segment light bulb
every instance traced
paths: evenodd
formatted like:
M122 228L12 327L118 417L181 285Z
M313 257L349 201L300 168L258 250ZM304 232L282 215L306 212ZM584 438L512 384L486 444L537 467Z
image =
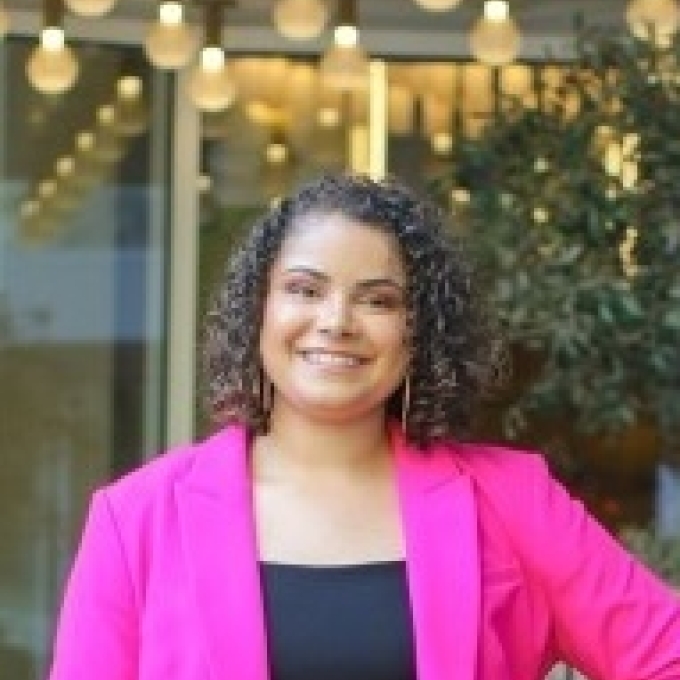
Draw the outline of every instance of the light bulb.
M236 90L234 82L225 64L225 58L223 50L219 47L207 46L201 52L200 63L193 69L187 84L189 96L197 108L203 111L214 112L224 110L232 104L236 96Z
M361 49L357 47L343 47L335 45L326 52L320 63L320 72L323 83L331 89L344 90L354 90L366 88L368 84L368 74L369 66L367 58Z
M75 161L73 157L66 155L68 156L63 156L57 159L55 163L55 171L58 177L62 180L67 179L72 176L75 171Z
M200 67L204 72L218 73L222 71L226 62L224 52L220 47L214 46L207 46L202 49L200 56Z
M87 154L92 151L95 145L95 136L93 132L89 131L82 131L77 133L75 142L77 151L83 154Z
M337 26L334 30L334 41L337 46L347 48L352 48L358 46L359 35L358 28L353 25L346 24Z
M321 0L279 0L274 7L273 14L274 23L279 33L285 37L294 40L305 40L317 38L322 34L328 19L328 10L326 4Z
M120 78L116 83L117 103L117 116L115 122L116 133L126 136L134 136L144 133L148 126L148 119L147 110L143 98L143 80L137 76L126 75Z
M443 156L450 154L453 148L453 138L450 132L446 131L439 131L432 135L430 141L432 150L436 155Z
M492 22L505 22L509 17L509 8L506 0L487 0L484 5L483 10L484 18Z
M183 21L183 6L180 2L172 1L165 1L159 7L159 20L152 25L144 40L144 47L145 53L150 62L158 68L173 70L183 68L191 60L198 46L198 38L195 31Z
M40 204L37 200L33 199L25 199L21 204L19 210L21 220L29 220L36 217L40 211Z
M116 85L117 96L120 100L128 102L137 101L141 98L143 87L142 79L137 76L123 76L118 81Z
M471 196L469 190L463 187L454 187L451 191L451 198L454 203L461 205L470 204Z
M76 191L86 191L90 190L98 184L105 173L105 167L96 156L95 152L98 140L94 132L90 130L84 130L77 133L75 137L75 152L74 165L77 171L69 177L71 183L73 184Z
M39 197L44 201L51 199L56 194L57 190L57 186L56 182L52 179L47 179L42 181L38 185L37 192Z
M52 208L61 213L65 213L70 212L76 209L80 200L80 195L79 188L77 184L77 165L74 157L70 155L66 155L58 158L54 165L56 180L58 186L58 190L55 194L52 200Z
M112 126L115 122L116 118L116 111L114 106L110 104L100 106L97 110L96 115L97 122L103 127L108 127Z
M335 128L341 123L341 115L339 109L328 106L319 109L317 115L317 120L319 125L324 128Z
M0 40L2 40L6 35L9 29L10 23L9 16L7 12L2 4L0 4Z
M102 16L110 11L116 3L116 0L64 0L64 4L74 13L86 17L97 17Z
M669 47L672 37L677 31L680 25L680 8L675 0L631 0L626 9L626 21L632 33L637 37L644 40L653 39L656 45L660 47Z
M414 0L417 4L427 11L438 12L446 11L455 8L460 2L460 0Z
M500 66L510 63L516 58L519 51L521 40L517 27L509 14L508 6L506 0L485 0L483 15L474 26L470 34L470 47L477 60L493 66Z
M70 48L65 44L63 30L58 27L47 27L41 32L41 44L33 50L26 64L27 77L34 88L46 94L60 94L71 88L77 80L79 68L78 63Z
M282 141L271 141L267 146L265 152L267 162L271 165L282 165L287 162L289 154L288 146Z
M114 104L104 104L96 110L97 127L95 137L95 143L92 152L95 159L102 163L110 165L117 163L123 157L125 150L125 145L119 137L119 112Z
M53 26L47 26L41 31L40 44L46 51L57 52L63 49L65 45L65 38L63 29L61 27Z

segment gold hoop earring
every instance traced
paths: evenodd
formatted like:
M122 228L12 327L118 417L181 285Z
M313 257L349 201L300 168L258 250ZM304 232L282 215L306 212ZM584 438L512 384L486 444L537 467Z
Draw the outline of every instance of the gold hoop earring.
M402 427L403 431L407 432L408 415L410 407L410 376L407 374L404 381L402 399L402 411L401 415Z
M259 375L258 396L260 404L260 408L264 418L268 420L271 412L273 399L273 385L266 375L263 369L259 368Z

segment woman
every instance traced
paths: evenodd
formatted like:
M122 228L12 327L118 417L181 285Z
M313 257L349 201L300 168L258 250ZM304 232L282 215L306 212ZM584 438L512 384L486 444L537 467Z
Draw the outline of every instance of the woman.
M561 658L596 680L680 679L680 601L638 564L548 475L539 456L492 446L458 443L479 398L497 373L498 354L494 333L483 312L462 250L447 237L439 211L397 184L336 175L306 185L259 222L233 261L207 325L206 352L212 410L225 426L207 441L175 451L96 493L66 593L55 650L51 680L307 680L473 680L538 680Z

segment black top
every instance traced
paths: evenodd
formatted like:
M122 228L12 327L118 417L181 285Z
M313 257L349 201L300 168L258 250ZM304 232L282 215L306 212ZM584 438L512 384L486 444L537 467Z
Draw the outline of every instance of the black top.
M271 680L416 680L413 631L404 560L342 566L309 566L262 563L261 567Z

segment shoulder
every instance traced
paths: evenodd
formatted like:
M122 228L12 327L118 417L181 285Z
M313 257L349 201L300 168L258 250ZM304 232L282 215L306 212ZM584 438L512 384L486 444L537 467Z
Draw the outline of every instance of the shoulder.
M106 503L116 515L131 517L173 503L177 488L186 485L207 485L209 490L217 481L237 471L245 439L245 432L240 428L230 428L221 431L204 440L171 448L129 473L97 490L94 495Z
M198 442L171 448L157 455L132 471L110 482L98 489L99 494L107 497L113 502L124 504L134 503L147 501L155 496L162 495L172 488L176 482L186 477L194 466L203 444Z
M447 460L444 464L469 478L475 490L481 512L491 511L496 515L503 517L510 524L529 521L529 517L542 516L551 499L569 499L569 494L551 474L544 455L536 451L495 444L477 443L446 443L435 448L434 456Z
M446 442L433 447L432 452L434 456L448 459L450 464L477 480L484 481L491 483L526 480L540 481L550 476L544 456L538 451L511 447L497 444Z
M435 485L457 476L468 477L481 499L491 500L498 495L501 503L509 503L511 508L515 497L524 504L528 501L527 489L534 490L546 485L557 484L551 477L543 455L538 452L504 445L479 442L461 442L453 440L444 440L420 447L407 441L400 429L395 427L393 435L402 473L406 479L422 481L426 486Z

